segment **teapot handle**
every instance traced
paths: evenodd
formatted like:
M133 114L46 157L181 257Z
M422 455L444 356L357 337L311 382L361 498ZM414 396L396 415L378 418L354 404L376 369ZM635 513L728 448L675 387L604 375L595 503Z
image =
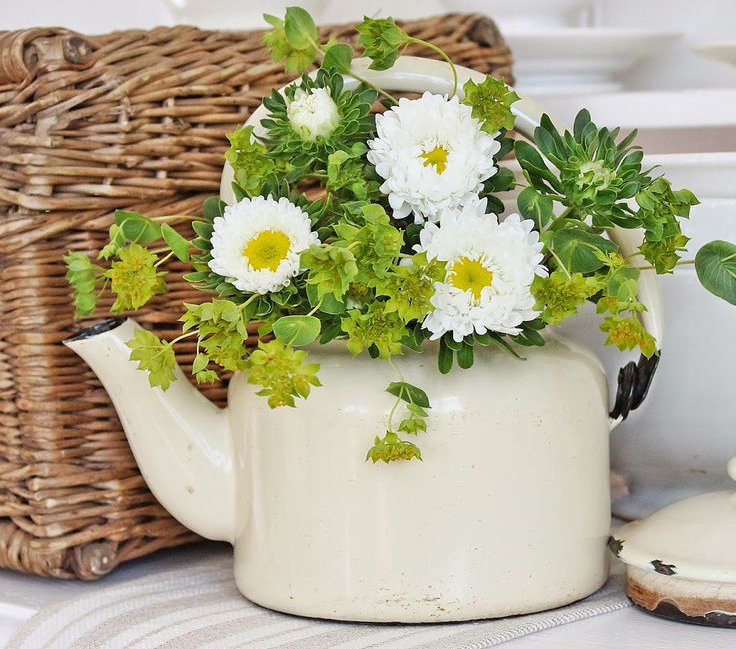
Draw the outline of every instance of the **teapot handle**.
M660 347L663 331L663 300L656 271L646 270L641 273L639 281L639 300L646 308L641 317L643 325L656 341L656 353L649 359L642 355L638 362L631 361L619 370L615 403L609 415L611 430L627 417L630 411L639 407L647 394L660 358ZM393 67L387 70L379 71L369 69L370 60L364 58L354 59L352 69L361 77L388 91L409 92L429 92L446 94L452 92L452 76L449 64L438 60L409 56L398 57ZM513 104L512 111L516 116L515 131L532 140L534 131L539 124L544 111L541 107L531 100L523 98ZM609 235L625 256L633 254L641 243L643 231L614 228L609 231ZM220 196L227 204L235 200L231 187L233 172L230 164L226 162L221 181ZM485 74L460 66L456 66L458 77L458 94L462 97L462 86L469 78L479 83L485 78ZM261 104L249 117L245 124L254 127L254 134L258 136L266 134L260 122L266 115L266 108ZM358 83L353 77L345 77L345 87L349 89L356 87ZM559 129L559 122L553 120Z

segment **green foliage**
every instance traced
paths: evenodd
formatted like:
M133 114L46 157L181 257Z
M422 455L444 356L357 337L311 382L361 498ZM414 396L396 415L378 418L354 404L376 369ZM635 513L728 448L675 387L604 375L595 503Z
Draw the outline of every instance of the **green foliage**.
M570 274L559 268L546 277L536 277L532 285L532 292L537 302L537 309L542 310L541 317L544 322L553 325L558 325L569 317L576 314L579 307L589 298L598 292L602 288L600 279L596 277L586 277L579 273Z
M350 200L367 201L380 197L379 184L373 177L372 167L366 164L364 158L367 148L362 142L355 142L349 151L341 149L329 154L327 161L327 177L325 187L327 191L344 200Z
M110 268L104 272L104 277L111 280L111 291L117 295L111 310L115 312L138 309L156 295L166 291L166 286L163 279L165 272L157 270L156 265L158 260L157 256L138 244L133 243L117 251L119 261L113 261Z
M688 238L682 234L678 218L685 218L689 216L690 207L699 203L696 197L687 190L672 191L670 182L661 177L653 181L649 187L639 192L635 198L640 207L638 214L645 232L645 240L640 249L645 258L653 265L659 275L673 270L686 246Z
M527 186L522 190L517 198L517 204L520 213L524 218L533 220L537 229L541 231L553 217L553 201L551 197L540 193L532 186Z
M341 326L343 331L348 337L346 344L347 348L355 355L359 354L366 348L376 347L378 357L385 358L402 353L401 342L406 333L403 322L395 313L386 311L384 302L375 301L370 304L365 312L354 309L349 311L346 317L341 319Z
M613 344L621 350L628 350L639 347L644 355L649 359L656 351L656 343L653 337L646 331L638 318L634 316L623 318L615 315L605 318L599 329L607 334L607 344Z
M172 344L161 340L155 334L140 328L135 331L134 338L125 344L131 349L129 357L131 361L137 361L139 370L147 371L151 387L160 387L165 391L176 378L174 371L176 366L175 358Z
M420 388L404 381L392 382L386 389L387 392L408 403L416 405L422 408L430 408L430 403L427 394Z
M365 16L362 22L357 25L356 29L359 34L358 45L364 49L364 54L372 60L370 69L379 70L385 70L393 66L400 53L400 48L407 42L408 37L396 24L392 18L385 18L375 19Z
M272 15L264 14L264 19L274 28L263 36L263 41L269 50L274 62L284 62L284 71L301 73L308 69L313 63L317 54L317 31L313 21L307 12L298 7L291 7L287 9L284 21Z
M270 176L276 171L276 165L265 146L261 144L254 139L252 126L241 126L227 136L231 146L224 155L233 168L235 180L248 196L252 197L258 195Z
M383 280L388 278L396 257L401 251L403 244L403 233L390 224L390 220L383 207L375 203L361 206L355 224L344 220L335 225L335 231L341 240L332 245L344 245L353 253L357 262L358 272L354 280L369 287L379 286Z
M190 258L190 254L189 250L191 243L177 232L177 231L165 222L161 227L161 231L163 239L177 258L178 259L183 262L188 262Z
M352 252L345 247L341 247L334 245L322 244L312 246L301 255L301 267L309 271L307 283L316 286L318 299L322 299L326 295L331 295L340 302L358 273L357 262Z
M156 221L144 215L134 211L124 210L116 210L114 215L115 223L119 228L125 240L140 244L145 244L154 242L162 238L161 227Z
M330 45L326 48L323 60L321 66L324 70L332 68L345 75L350 69L353 56L353 51L351 45L344 43L335 43Z
M72 287L75 307L75 317L79 318L89 315L95 311L97 298L97 292L103 270L100 266L95 265L84 252L70 252L63 259L67 268L66 279Z
M558 231L568 227L579 229L590 220L582 229L597 229L617 226L628 229L642 227L645 231L645 243L640 247L645 258L653 264L659 273L668 272L674 267L687 240L682 234L678 220L688 216L690 207L698 203L697 198L687 190L674 191L664 178L652 178L649 171L642 171L643 152L632 144L636 130L620 139L620 129L599 128L593 123L587 110L581 110L576 117L573 131L560 134L547 115L543 116L533 136L538 150L526 142L517 141L515 145L517 158L530 185L537 193L566 207L562 216L553 222ZM527 203L533 195L530 191L525 199ZM552 164L556 171L549 168L545 159ZM631 198L636 198L636 206L631 204Z
M245 308L228 300L215 299L198 305L185 303L185 312L180 319L183 323L182 330L186 332L194 330L198 336L198 346L205 350L207 358L227 370L234 371L246 369L245 348L248 335Z
M487 75L483 81L477 85L471 78L463 85L464 97L463 103L471 107L471 116L480 121L485 132L494 134L501 129L510 130L514 127L515 118L510 108L512 104L518 100L519 96L502 81L491 76Z
M321 324L319 319L313 316L307 315L290 315L279 318L273 325L273 332L278 340L287 345L295 347L299 347L307 345L315 341L320 333Z
M401 440L395 432L387 431L383 438L376 436L373 445L366 454L366 461L371 460L374 464L379 461L387 463L392 461L417 459L422 460L421 453L418 447L409 441Z
M704 245L698 252L695 259L695 267L699 280L708 291L732 304L736 305L736 244L720 240L716 240Z
M316 375L320 365L306 362L307 352L294 349L278 340L273 340L267 343L259 342L258 349L252 352L247 361L248 383L263 386L256 394L267 397L270 408L282 406L295 407L295 398L308 398L312 387L321 385Z
M586 230L570 227L557 230L552 234L549 247L553 250L566 269L574 273L589 273L597 270L607 264L608 254L618 252L618 247L610 240L586 231Z
M393 266L384 280L379 285L376 292L378 296L388 296L385 308L387 313L395 312L406 323L415 320L420 320L433 309L430 300L434 293L434 283L444 281L446 263L436 260L428 261L425 253L414 255L412 264L405 266Z

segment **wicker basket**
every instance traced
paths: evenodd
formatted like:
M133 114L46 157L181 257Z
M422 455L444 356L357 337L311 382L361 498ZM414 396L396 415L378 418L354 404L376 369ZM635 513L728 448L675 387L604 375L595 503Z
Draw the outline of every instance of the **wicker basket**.
M148 491L132 457L115 412L103 388L82 360L59 343L76 328L61 256L68 250L97 251L106 239L114 208L129 208L153 215L197 212L205 198L218 192L227 133L243 122L269 90L290 80L270 59L258 33L209 32L184 26L86 37L61 29L36 29L0 34L0 566L60 578L97 579L123 561L197 538L171 518ZM449 15L403 24L407 32L442 46L459 64L511 80L511 55L491 20L476 15ZM136 316L138 320L169 340L177 334L181 304L206 298L181 279L182 265L175 261L167 266L169 290ZM224 403L227 377L202 390L219 404ZM177 344L177 360L188 369L193 359L193 343ZM342 39L353 33L349 26L324 29ZM104 317L111 306L107 300L90 319Z

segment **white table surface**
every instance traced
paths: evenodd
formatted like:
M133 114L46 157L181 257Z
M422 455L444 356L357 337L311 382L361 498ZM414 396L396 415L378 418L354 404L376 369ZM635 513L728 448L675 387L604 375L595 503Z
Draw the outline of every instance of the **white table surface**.
M509 649L674 649L736 649L736 630L715 629L661 620L632 607L623 610L554 628L506 643ZM188 547L162 551L148 557L125 564L100 582L64 582L20 574L7 570L0 570L0 647L4 647L13 633L23 622L44 606L63 599L88 594L91 590L101 588L172 568L181 563L192 563L216 549L216 544L202 543Z

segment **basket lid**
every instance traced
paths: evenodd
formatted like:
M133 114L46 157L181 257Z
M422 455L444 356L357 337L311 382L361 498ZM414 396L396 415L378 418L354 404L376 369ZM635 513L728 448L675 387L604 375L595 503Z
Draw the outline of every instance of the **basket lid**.
M609 541L609 547L625 564L682 579L736 584L736 490L709 493L683 499L664 508L645 519L627 524L618 530ZM730 477L736 480L736 456L727 464Z

